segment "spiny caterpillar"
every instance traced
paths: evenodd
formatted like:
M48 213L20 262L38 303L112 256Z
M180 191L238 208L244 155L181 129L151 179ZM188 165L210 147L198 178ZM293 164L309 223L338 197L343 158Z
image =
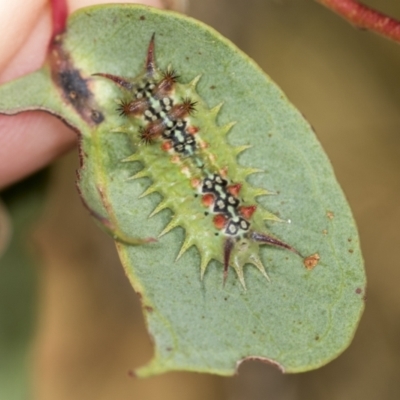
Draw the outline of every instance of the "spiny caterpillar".
M178 255L177 260L194 244L199 251L201 258L200 270L202 279L210 260L215 259L223 264L223 283L227 278L229 265L234 268L242 285L246 289L243 270L245 264L254 264L265 277L269 279L259 255L259 245L266 244L289 250L301 256L296 249L282 241L265 233L264 220L278 220L274 215L254 205L256 196L268 194L267 190L253 187L246 182L246 177L260 170L239 166L236 160L237 156L251 146L229 147L225 137L234 123L223 126L216 125L216 118L222 104L210 110L195 89L200 76L189 83L181 83L176 72L170 68L163 72L157 68L155 58L155 43L153 34L148 48L144 71L132 80L105 73L94 74L112 80L125 93L118 106L119 114L127 119L127 124L114 130L128 134L136 148L136 152L124 161L139 162L144 166L132 179L147 177L152 180L152 184L140 197L159 192L164 198L153 211L150 217L167 208L173 211L173 217L160 236L179 226L185 228L186 236Z

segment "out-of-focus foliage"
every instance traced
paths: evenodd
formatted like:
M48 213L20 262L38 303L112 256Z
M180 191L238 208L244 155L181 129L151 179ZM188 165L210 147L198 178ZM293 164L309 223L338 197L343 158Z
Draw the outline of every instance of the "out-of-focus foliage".
M10 188L1 194L5 208L9 213L9 217L12 228L11 238L4 253L0 258L0 399L15 400L24 400L28 398L32 361L30 355L30 347L32 343L37 300L37 272L32 255L32 225L40 213L45 196L45 173L42 172Z

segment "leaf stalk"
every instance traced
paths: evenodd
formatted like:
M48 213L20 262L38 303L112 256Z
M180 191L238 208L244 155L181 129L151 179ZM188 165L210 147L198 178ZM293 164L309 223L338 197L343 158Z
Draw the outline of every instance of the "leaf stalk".
M396 42L400 44L400 21L397 20L378 11L355 0L314 0L333 11L358 28L370 30Z

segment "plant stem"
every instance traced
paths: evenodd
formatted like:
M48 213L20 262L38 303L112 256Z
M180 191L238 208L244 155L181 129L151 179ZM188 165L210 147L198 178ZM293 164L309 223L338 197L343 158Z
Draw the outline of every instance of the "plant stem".
M400 43L400 21L383 14L378 11L364 5L355 0L315 0L333 11L357 27L370 30L380 34L385 37Z

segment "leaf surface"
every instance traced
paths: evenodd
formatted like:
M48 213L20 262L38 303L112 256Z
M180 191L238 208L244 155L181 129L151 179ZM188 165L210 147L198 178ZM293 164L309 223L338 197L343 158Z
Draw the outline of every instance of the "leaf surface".
M70 18L66 35L57 48L62 59L68 59L54 76L56 62L52 61L39 72L0 88L0 111L8 114L32 108L50 110L82 133L81 148L82 167L80 171L79 186L85 203L95 217L115 236L129 238L135 243L140 238L157 237L170 220L172 213L166 210L149 219L150 214L162 198L157 193L138 199L151 182L145 179L128 180L140 168L136 163L121 162L134 152L127 134L112 132L125 121L116 110L121 91L112 83L93 74L104 73L133 78L142 71L150 38L155 33L157 64L165 70L171 64L185 83L202 74L196 90L210 108L224 102L217 118L218 126L236 121L228 136L230 145L253 145L237 158L241 165L263 170L249 178L250 183L276 194L259 198L262 205L286 222L270 222L268 230L306 255L318 253L320 260L315 269L307 270L300 258L280 249L264 246L260 255L272 282L267 282L253 266L245 267L246 292L232 270L224 287L222 283L222 265L214 260L207 269L204 279L200 279L200 259L198 250L193 246L176 262L176 258L184 238L184 229L176 228L153 243L133 245L116 242L120 257L134 289L140 294L147 323L155 345L155 355L148 365L137 370L137 376L146 376L172 370L186 370L232 375L241 361L247 358L258 358L277 364L285 372L301 372L324 365L343 351L351 341L363 309L366 283L356 227L349 208L328 160L309 125L278 88L246 55L212 29L190 18L142 6L120 5L116 6L98 6L80 10ZM28 98L21 97L21 86L44 88L32 91Z

